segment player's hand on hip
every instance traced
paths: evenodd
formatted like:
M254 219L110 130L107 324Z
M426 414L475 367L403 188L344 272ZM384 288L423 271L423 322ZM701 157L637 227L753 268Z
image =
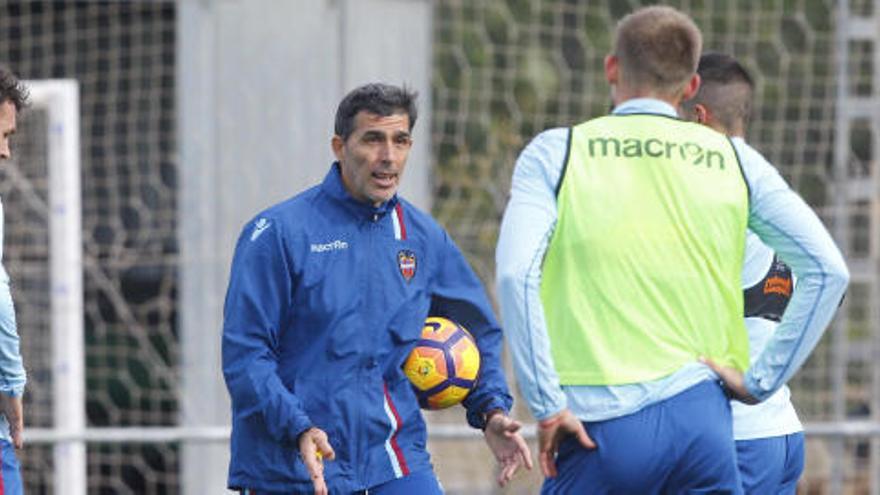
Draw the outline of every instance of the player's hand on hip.
M705 357L700 357L699 360L715 372L721 380L730 398L740 401L747 404L757 404L759 401L753 396L750 393L745 386L744 374L739 370L735 368L721 365Z
M324 479L323 464L324 460L333 460L335 457L335 453L331 445L325 432L319 428L313 427L300 434L298 441L300 454L312 480L316 495L328 495L328 490Z
M484 432L485 440L500 466L500 470L497 479L498 484L503 487L510 481L522 465L531 470L533 463L528 446L520 433L521 423L512 419L502 412L490 416Z
M582 447L586 449L595 449L596 445L589 436L582 422L567 409L565 409L555 415L538 422L538 430L539 460L544 477L555 477L557 473L555 459L560 442L568 435L574 435Z

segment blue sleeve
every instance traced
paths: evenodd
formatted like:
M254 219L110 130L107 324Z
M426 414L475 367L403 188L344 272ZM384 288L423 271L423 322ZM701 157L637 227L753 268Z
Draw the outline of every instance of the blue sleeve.
M540 294L542 262L557 220L556 189L566 157L568 142L568 129L553 129L538 135L520 154L513 174L510 199L503 217L496 254L496 279L502 316L520 390L535 418L541 420L560 412L567 405L552 358Z
M0 264L0 393L10 396L17 397L22 395L26 382L26 375L21 355L14 308L10 287L9 278L4 268Z
M849 274L842 255L830 235L814 212L785 182L774 167L757 152L742 141L734 141L750 191L750 205L749 228L759 236L763 242L775 250L781 259L791 267L798 281L780 324L773 333L763 351L745 374L745 386L756 399L764 400L781 387L800 367L817 344L839 305L848 284Z
M501 361L501 349L502 333L494 316L483 286L452 239L444 231L443 235L444 255L440 262L432 287L432 298L430 314L448 317L464 326L472 333L480 350L481 364L480 375L476 388L469 393L463 403L467 411L467 421L474 428L484 428L484 413L494 409L499 409L508 412L512 406L513 399L509 392L505 378Z
M234 256L224 310L222 361L224 376L232 401L234 415L239 421L258 416L265 425L268 432L277 441L295 443L298 436L312 425L299 398L284 385L277 373L278 361L278 333L287 315L294 288L291 266L277 221L270 220L268 226L262 223L246 227L238 242Z

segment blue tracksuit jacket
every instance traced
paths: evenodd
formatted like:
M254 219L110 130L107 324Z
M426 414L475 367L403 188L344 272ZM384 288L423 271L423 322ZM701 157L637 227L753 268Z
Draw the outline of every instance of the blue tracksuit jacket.
M417 400L401 367L429 314L447 316L471 330L481 350L482 368L477 388L464 400L469 424L482 427L482 413L495 408L509 410L512 402L500 365L501 332L482 287L462 255L445 231L429 216L397 196L378 208L354 200L344 189L336 163L322 183L259 214L245 226L237 244L225 303L222 355L225 380L231 396L233 419L229 487L291 493L312 492L312 484L297 449L297 436L312 425L326 431L338 458L325 463L325 478L332 494L365 489L416 471L432 469L426 446L426 431Z

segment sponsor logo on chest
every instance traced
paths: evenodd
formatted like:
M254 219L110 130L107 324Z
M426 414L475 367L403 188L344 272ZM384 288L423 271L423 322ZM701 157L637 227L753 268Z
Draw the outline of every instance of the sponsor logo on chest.
M325 243L312 243L310 246L310 251L313 253L322 253L334 251L345 250L349 248L349 243L342 240L338 239Z

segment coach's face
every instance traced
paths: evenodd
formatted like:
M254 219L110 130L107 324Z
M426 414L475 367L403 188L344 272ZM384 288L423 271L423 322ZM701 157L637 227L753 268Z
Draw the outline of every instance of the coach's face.
M11 151L9 143L10 136L16 131L16 121L17 111L15 106L12 102L7 100L0 104L0 159L5 160L11 158Z
M338 135L333 137L332 146L334 153L340 164L343 183L346 189L355 199L377 206L393 197L398 188L412 144L408 113L396 113L386 117L361 110L355 117L355 127L348 139L344 140Z

